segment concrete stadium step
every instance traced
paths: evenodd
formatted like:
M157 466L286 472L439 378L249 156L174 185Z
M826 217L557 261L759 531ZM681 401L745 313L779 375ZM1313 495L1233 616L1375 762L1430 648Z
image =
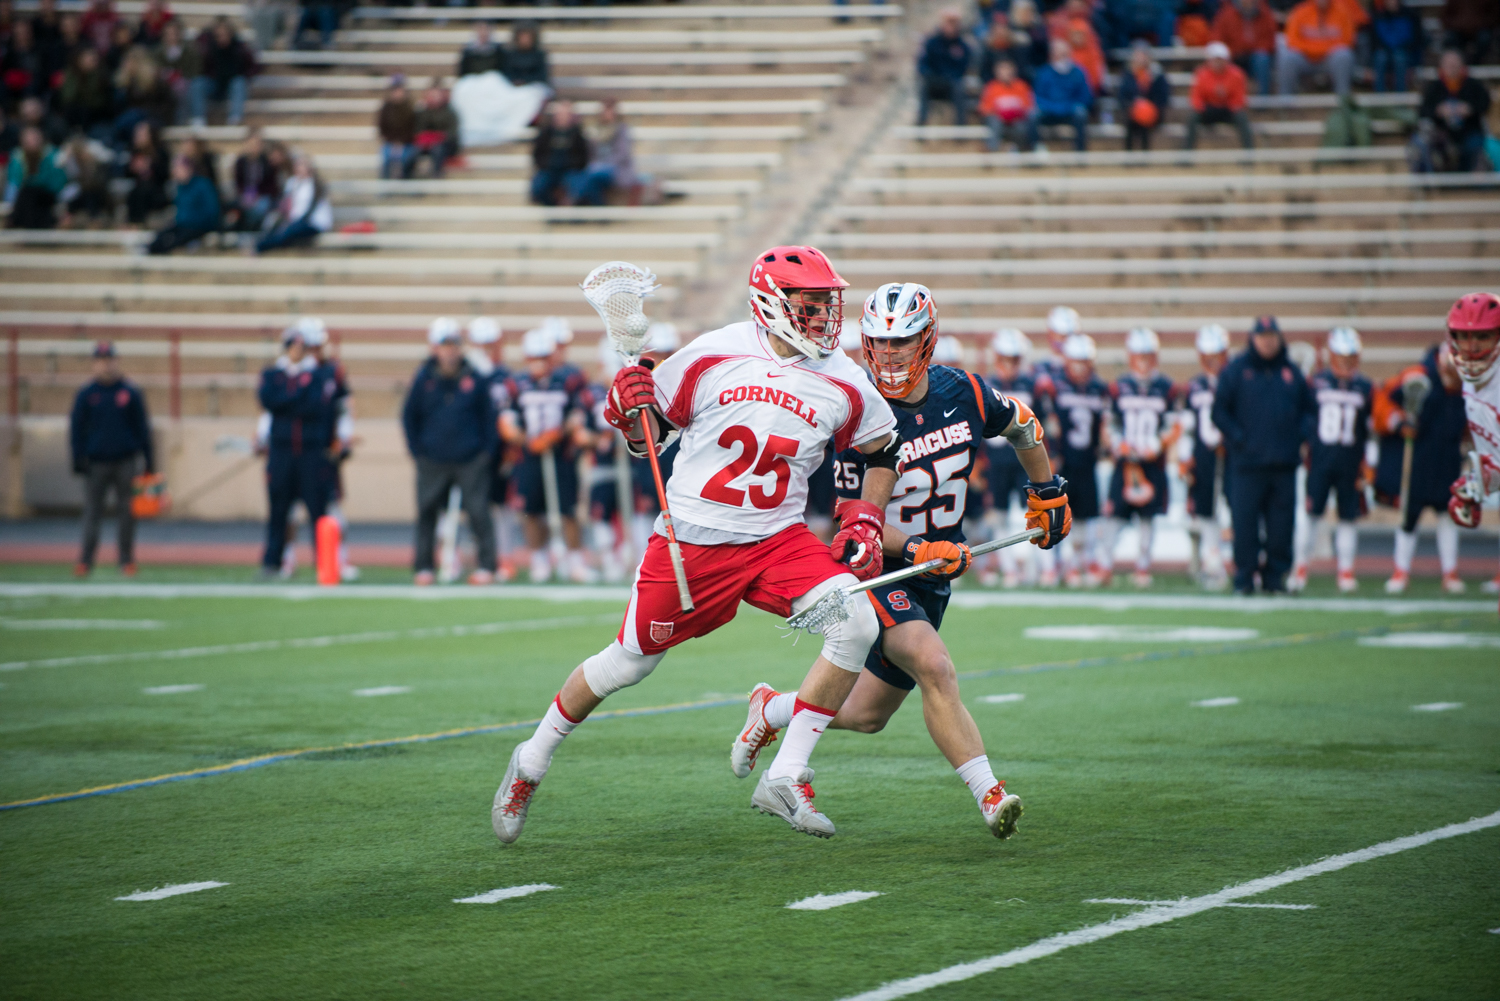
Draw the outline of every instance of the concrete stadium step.
M655 46L694 49L716 47L740 48L750 50L774 45L781 49L825 46L873 44L886 38L882 28L840 28L786 32L698 29L629 29L597 30L548 27L545 33L545 45L549 52L578 47ZM335 38L340 46L368 45L447 45L457 50L474 39L473 29L342 29ZM497 26L492 32L492 40L501 44L511 42L511 30Z
M1092 224L1133 220L1190 221L1211 224L1226 220L1284 221L1288 219L1362 217L1385 217L1400 220L1413 216L1453 215L1467 217L1500 214L1500 199L1437 199L1423 200L1362 200L1270 201L1239 203L1143 202L1120 204L1071 204L1051 205L1005 204L887 204L839 205L828 209L828 218L851 222L862 230L875 230L874 223L904 230L903 223L972 223L1005 222L1025 224L1074 221Z
M793 141L803 137L804 129L800 126L637 126L633 128L634 138L641 141L704 142L727 141ZM352 125L348 126L271 124L264 127L263 133L266 139L287 142L319 141L376 142L378 133L373 125ZM172 127L163 131L168 141L180 141L195 135L208 141L227 142L242 142L249 131L246 126L221 126L194 129L187 127ZM518 140L534 139L535 131L527 129L518 136Z
M527 20L547 21L706 20L779 20L867 18L893 20L905 16L905 11L899 5L873 4L747 4L730 5L641 5L570 7L517 7L491 6L471 8L457 7L355 7L350 14L350 20L433 21L504 21Z
M459 304L475 308L504 303L560 303L576 309L581 293L577 286L471 285L394 285L390 283L351 285L208 283L137 283L9 282L0 284L0 301L32 303L83 300L106 303L111 311L152 303L201 304L280 303L293 313L306 308L306 304L379 304L382 310L416 307L430 313L430 304ZM676 299L677 289L664 286L657 294L664 302Z
M58 252L0 253L0 268L39 270L55 269L74 275L86 272L125 273L138 277L161 274L201 274L218 281L222 275L242 280L288 274L313 282L357 278L452 278L462 276L509 282L534 278L572 277L581 281L593 264L574 259L540 258L508 258L471 255L459 258L415 255L378 251L357 257L313 251L297 251L248 259L237 254L196 253L173 256L143 256L123 253L93 254ZM700 267L694 262L660 259L654 254L641 257L663 282L695 277ZM152 234L135 231L122 231L118 244L124 247L145 244Z
M637 168L653 172L732 169L766 170L780 166L784 157L778 152L752 152L718 153L687 152L683 153L648 153L634 157ZM463 170L466 176L475 171L520 171L529 176L534 167L530 152L513 154L465 154ZM377 158L361 154L324 154L317 159L319 170L325 173L336 170L357 169L370 173L378 162Z
M826 251L926 251L936 254L980 250L1008 252L1048 249L1114 248L1152 253L1168 248L1263 247L1392 246L1446 244L1484 245L1500 239L1500 228L1447 228L1351 229L1170 232L964 233L816 233L807 239ZM933 264L962 265L981 262L942 259Z
M1441 311L1472 289L1469 285L1443 286L1428 285L1376 287L1357 286L1267 287L1237 285L1170 289L1146 287L1069 288L1064 295L1071 305L1113 309L1149 305L1158 310L1213 304L1257 304L1270 312L1281 312L1280 304L1341 304L1350 309L1389 303L1426 303ZM942 289L938 296L947 318L952 309L976 306L1055 306L1059 289Z
M1082 152L1051 150L1027 153L970 151L941 153L913 152L873 154L862 161L866 167L896 170L962 169L983 170L1036 168L1049 169L1095 167L1163 167L1199 170L1205 167L1226 165L1236 167L1266 166L1315 168L1325 164L1405 164L1406 149L1397 145L1345 149L1335 148L1283 148L1128 151L1090 151Z
M989 135L988 127L982 125L945 126L897 126L892 131L892 139L985 140ZM1269 121L1262 119L1251 119L1252 131L1257 137L1275 139L1305 139L1322 137L1325 127L1321 120ZM1090 139L1124 139L1125 127L1118 123L1106 124L1092 124L1087 128ZM1372 123L1372 133L1377 136L1403 136L1407 127L1399 122L1378 120ZM1185 139L1187 126L1179 122L1167 122L1159 127L1156 133L1157 138ZM1223 132L1227 136L1232 135L1232 131L1226 125ZM1052 140L1052 146L1062 146L1062 141ZM1070 131L1064 140L1071 146Z
M455 196L459 195L492 196L508 195L523 196L529 192L529 179L469 179L459 178L396 180L367 179L332 179L327 182L331 194L339 195L376 195L399 196L432 195ZM760 191L761 183L757 180L674 180L663 181L663 190L670 194L729 195L749 195Z
M799 115L819 114L827 109L827 102L820 99L788 99L757 101L723 100L678 100L674 101L628 100L619 102L619 113L633 120L648 117L678 117L685 118ZM376 113L381 102L377 95L367 98L319 97L309 98L252 98L245 103L247 113L278 114L323 114ZM316 83L317 77L266 77L267 84L251 90L327 90L330 86ZM353 81L359 85L346 88L382 93L390 81L381 77L328 77L330 81ZM578 101L573 103L576 111L583 115L597 115L603 106L599 101Z
M1064 282L1083 277L1143 278L1177 282L1234 275L1251 276L1282 275L1282 281L1301 279L1317 282L1333 276L1354 275L1374 283L1383 278L1422 274L1449 274L1472 273L1500 276L1500 257L1299 257L1157 258L1041 258L990 261L991 269L956 274L943 271L944 262L899 261L899 271L913 274L942 273L949 279L976 278L989 282L998 279L1023 279L1029 282L1046 278ZM839 270L850 275L879 275L891 270L891 262L856 258L839 260ZM945 289L962 286L945 283Z
M1365 188L1400 188L1409 190L1490 188L1500 186L1496 176L1473 174L1417 174L1402 172L1364 172L1295 175L1225 174L1176 176L1058 177L977 177L909 178L857 177L850 179L847 190L882 195L914 195L971 196L1026 195L1046 197L1107 194L1134 195L1144 194L1195 195L1217 192L1225 194L1264 192L1347 190Z
M539 206L455 205L373 205L344 205L334 209L336 223L340 224L354 220L491 223L503 221L550 224L569 224L581 222L630 223L664 223L709 221L726 222L742 219L745 211L737 204L632 207L628 206L577 207L548 208Z
M300 315L299 311L269 313L225 312L120 312L68 310L0 310L0 325L27 328L51 328L63 330L108 332L130 330L180 331L257 330L275 336ZM433 316L432 310L417 313L325 313L322 317L329 328L339 331L341 337L366 331L410 333L419 336L425 332ZM539 326L552 313L498 314L493 316L504 330L528 329ZM591 308L584 312L562 314L576 333L602 334L602 323Z
M785 51L682 51L594 52L549 52L548 60L552 67L595 67L636 66L678 68L713 66L747 66L768 68L793 65L853 65L865 61L865 53L859 49L811 50L790 49ZM322 50L272 50L260 53L257 58L265 66L307 66L456 67L459 57L458 52L399 49L364 50L326 49Z
M379 248L505 250L528 253L534 251L650 251L658 255L675 251L684 254L706 251L718 246L722 239L718 233L612 233L605 230L573 233L481 233L425 232L325 233L318 238L317 245L320 250ZM105 246L142 246L151 239L152 233L137 231L40 231L0 230L0 245Z

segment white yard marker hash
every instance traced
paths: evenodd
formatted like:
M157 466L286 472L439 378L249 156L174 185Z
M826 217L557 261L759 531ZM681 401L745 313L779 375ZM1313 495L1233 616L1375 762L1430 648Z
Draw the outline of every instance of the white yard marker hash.
M821 911L873 898L882 895L878 892L864 891L848 891L840 893L827 895L820 894L787 904L785 909Z
M375 697L410 693L413 689L409 686L382 686L355 690L351 694L361 697Z
M1008 703L1021 701L1025 699L1025 695L1021 693L1009 693L984 696L979 700L986 703L997 704Z
M527 896L535 893L557 889L555 885L544 883L537 883L497 889L465 898L455 898L453 902L469 904L490 904L505 900Z
M1430 703L1413 705L1411 710L1425 712L1438 712L1454 710L1461 708L1465 705L1461 702L1434 702Z
M1142 900L1130 898L1090 898L1082 902L1092 904L1112 904L1155 907L1176 905L1182 901L1176 900ZM1224 907L1259 909L1307 910L1316 909L1316 905L1306 904L1249 903L1237 902L1220 905Z
M1433 842L1500 826L1500 810L1492 814L1329 857L1314 863L1225 888L1217 892L1145 909L1110 921L1051 936L1004 953L930 973L887 983L873 990L843 999L843 1001L889 1001L1049 956L1069 948L1097 942L1119 934L1170 922L1239 901L1289 884L1365 862L1421 847Z
M213 881L197 882L171 885L146 891L140 891L133 894L114 898L119 901L152 901L201 891L229 885L228 883Z
M142 688L142 693L150 695L162 695L179 694L200 691L206 687L202 684L179 684L175 685L167 685Z
M1192 702L1190 705L1194 707L1224 707L1236 705L1240 703L1239 697L1217 697Z

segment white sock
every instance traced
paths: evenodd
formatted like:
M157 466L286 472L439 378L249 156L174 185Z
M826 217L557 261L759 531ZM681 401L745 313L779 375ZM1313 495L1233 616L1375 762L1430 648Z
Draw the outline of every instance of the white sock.
M1221 538L1218 523L1210 518L1198 518L1201 560L1202 572L1211 577L1222 577L1225 572Z
M1436 538L1441 570L1445 575L1455 572L1458 553L1458 534L1457 525L1448 518L1439 518L1436 528Z
M1308 564L1313 550L1314 534L1309 518L1299 517L1295 519L1294 534L1294 566L1304 566Z
M796 778L807 766L812 752L819 738L837 713L804 702L799 699L795 704L794 713L782 736L782 746L767 772L767 779L786 778Z
M1149 573L1152 562L1151 550L1153 538L1153 520L1149 518L1142 518L1139 523L1139 548L1137 556L1136 566L1138 571Z
M536 583L545 582L551 578L551 562L546 547L532 551L530 564L531 568L530 576L531 582Z
M1352 572L1354 567L1358 540L1356 527L1353 523L1340 521L1335 530L1335 548L1339 573Z
M957 774L968 786L977 803L982 804L984 798L997 782L986 755L981 755L967 761L956 769Z
M1403 573L1409 573L1417 541L1416 532L1404 532L1398 528L1395 537L1395 548L1394 559L1396 570Z
M794 714L797 691L792 691L777 695L767 701L763 708L763 716L767 723L775 729L783 729L789 725Z
M566 736L581 722L569 719L560 709L560 694L549 707L531 739L522 745L520 763L531 777L538 780L545 776L554 754Z

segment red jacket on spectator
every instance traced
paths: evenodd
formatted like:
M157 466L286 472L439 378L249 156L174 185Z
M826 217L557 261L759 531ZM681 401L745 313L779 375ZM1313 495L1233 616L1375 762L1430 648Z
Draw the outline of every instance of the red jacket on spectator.
M1029 116L1036 105L1030 85L1018 77L1007 84L996 78L986 85L979 99L978 111L981 117L994 116L1007 123L1013 123Z
M1207 108L1225 109L1232 112L1242 110L1247 104L1247 81L1243 70L1232 62L1225 62L1223 72L1215 73L1207 62L1201 65L1195 73L1190 94L1191 106L1200 113Z
M1275 51L1277 26L1273 15L1267 3L1262 0L1254 17L1247 21L1235 2L1226 2L1221 5L1211 27L1211 40L1222 42L1230 49L1231 57L1236 60L1244 59L1254 52L1271 53Z
M1355 1L1332 0L1326 12L1319 11L1315 0L1305 0L1290 11L1285 25L1286 43L1311 61L1321 61L1336 47L1353 47L1359 22L1350 14L1349 5Z

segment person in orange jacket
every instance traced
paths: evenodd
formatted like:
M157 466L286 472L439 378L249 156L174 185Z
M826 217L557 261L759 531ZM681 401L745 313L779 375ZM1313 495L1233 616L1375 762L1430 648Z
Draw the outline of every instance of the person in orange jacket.
M1254 148L1254 140L1247 112L1247 81L1244 71L1230 61L1230 49L1224 43L1215 41L1206 47L1207 59L1195 73L1190 94L1191 110L1183 149L1192 150L1196 145L1200 125L1232 124L1237 129L1243 149Z
M1258 93L1265 95L1270 93L1272 59L1276 49L1277 24L1268 4L1263 0L1228 0L1220 6L1210 26L1210 40L1225 43L1230 53L1230 59L1256 81Z
M1361 20L1349 7L1358 8L1357 0L1304 0L1290 11L1285 26L1286 44L1278 51L1277 70L1278 94L1293 95L1302 76L1312 71L1325 71L1332 77L1335 93L1341 96L1348 95L1354 62L1353 48Z
M987 148L993 152L999 150L1002 142L1013 142L1019 151L1029 151L1030 120L1035 113L1036 104L1031 88L1019 75L1015 62L1007 58L997 64L995 78L988 83L981 94L979 102L979 114L988 127Z

